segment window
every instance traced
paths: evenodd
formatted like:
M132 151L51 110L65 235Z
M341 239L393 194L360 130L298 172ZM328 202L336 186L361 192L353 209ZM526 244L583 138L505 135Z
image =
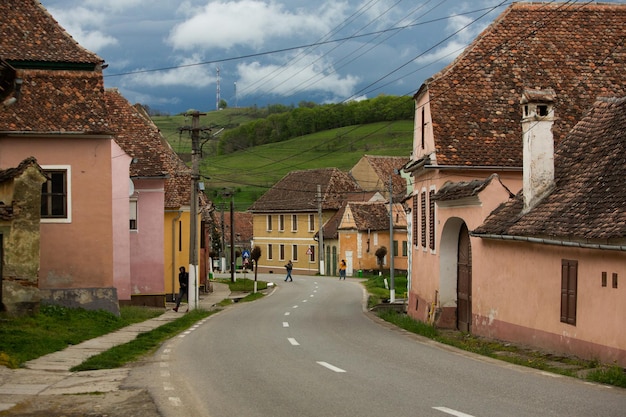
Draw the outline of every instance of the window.
M429 193L429 248L434 251L435 249L435 203L433 198L435 194L435 190L431 189Z
M281 260L285 260L285 246L284 244L280 244L279 247L279 259Z
M425 130L426 126L425 115L425 106L423 106L421 110L421 117L422 121L421 128L421 148L424 149L425 149Z
M267 249L267 259L269 260L273 259L273 248L272 244L268 244Z
M295 215L292 215L292 222L291 229L294 233L295 232L298 230L298 222L297 215L293 214Z
M311 262L315 262L315 247L311 245L310 247L309 245L309 251L308 249L309 257L309 261Z
M71 205L70 166L44 166L44 171L49 178L46 182L42 184L41 205L41 217L44 221L51 222L67 222L71 221Z
M284 231L284 215L280 214L278 218L278 227L279 231Z
M393 243L393 256L396 257L398 256L399 250L398 252L399 244L397 240L394 240Z
M310 214L309 217L309 232L314 231L315 231L315 216L312 214Z
M421 196L421 245L424 249L426 246L426 193L422 191Z
M561 316L560 321L567 324L576 325L577 291L577 271L578 263L574 260L562 260L561 293Z
M137 200L135 199L131 199L130 202L130 230L136 231L137 229Z
M407 255L408 257L408 242L406 241L402 241L402 256L406 257Z
M272 219L272 215L267 215L266 222L266 229L267 231L271 231L273 230Z
M292 259L294 262L298 260L298 246L296 245L292 245Z

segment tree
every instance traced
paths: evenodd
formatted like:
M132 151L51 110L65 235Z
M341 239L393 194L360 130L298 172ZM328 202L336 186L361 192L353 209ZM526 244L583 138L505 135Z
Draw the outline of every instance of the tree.
M385 246L381 246L376 250L375 255L377 258L378 263L379 267L379 272L382 272L384 258L387 254L387 249Z
M224 109L228 107L226 100L222 99L221 98L218 104L218 108L220 109Z
M252 250L250 256L253 262L254 272L254 293L258 292L257 291L257 284L258 264L258 260L260 259L262 252L260 247L259 246L255 246Z

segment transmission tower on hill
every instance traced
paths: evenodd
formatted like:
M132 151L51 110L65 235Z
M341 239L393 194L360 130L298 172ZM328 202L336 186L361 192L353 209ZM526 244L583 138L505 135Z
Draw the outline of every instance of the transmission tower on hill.
M216 110L220 110L220 70L219 66L217 66L217 70L216 93Z

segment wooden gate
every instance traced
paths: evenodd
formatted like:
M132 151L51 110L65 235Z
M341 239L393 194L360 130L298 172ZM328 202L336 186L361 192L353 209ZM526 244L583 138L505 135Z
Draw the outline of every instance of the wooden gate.
M459 233L458 246L457 273L457 329L469 333L471 330L472 294L471 295L472 282L471 247L469 234L467 226L463 224Z

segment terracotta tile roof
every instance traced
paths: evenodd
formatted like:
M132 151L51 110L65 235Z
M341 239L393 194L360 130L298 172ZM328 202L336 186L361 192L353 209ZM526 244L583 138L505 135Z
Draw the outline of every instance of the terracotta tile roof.
M253 214L244 212L234 212L235 224L235 244L249 245L249 244L253 238ZM230 232L231 217L229 211L224 211L224 238L227 245L229 245L231 233ZM221 218L218 223L217 223L221 229Z
M429 94L438 165L522 167L522 155L519 98L525 89L553 88L557 96L556 108L560 116L552 129L557 143L571 129L598 96L622 96L626 94L626 4L519 3L512 5L487 28L455 61L424 84L415 96L419 97L427 88Z
M145 117L133 106L115 89L108 89L105 93L105 98L109 115L108 127L114 135L116 143L130 156L137 160L130 165L130 177L163 177L169 174L165 162L170 156L171 149L162 137L157 127L150 119Z
M101 68L102 59L79 45L36 0L2 0L0 4L0 57L17 69L17 76L23 79L20 98L15 104L0 113L0 132L31 132L92 134L105 132L107 116L103 98L103 81Z
M262 196L248 209L252 212L316 212L318 205L316 198L317 194L317 184L321 185L322 201L322 209L327 210L338 210L341 206L341 202L352 193L359 193L363 191L349 175L335 168L325 168L300 171L293 171L289 173Z
M389 229L389 216L388 205L383 202L362 203L352 202L348 204L347 210L352 214L357 230L388 231Z
M58 23L37 0L1 0L0 5L0 57L10 62L16 67L16 62L81 63L98 64L104 61L100 57L80 46Z
M85 71L19 70L18 74L23 80L20 98L16 103L0 112L0 132L23 132L65 134L93 134L106 132L107 114L103 94L103 80L101 72Z
M409 158L405 157L375 156L369 155L364 155L365 158L382 183L386 185L385 191L388 193L389 178L392 177L392 185L394 192L394 196L398 195L403 196L406 194L406 180L399 175L394 174L394 170L400 170L403 166L409 162Z
M578 240L623 240L626 236L626 190L623 185L626 174L626 97L619 99L599 99L587 114L561 142L555 151L555 189L527 213L523 214L523 196L522 191L512 200L496 209L474 233L519 236L536 236Z
M508 191L511 197L515 196L511 192L500 180L499 176L497 174L493 174L485 179L477 179L469 181L455 182L446 182L437 192L433 197L433 200L438 201L443 201L456 200L464 198L476 196L495 179Z

